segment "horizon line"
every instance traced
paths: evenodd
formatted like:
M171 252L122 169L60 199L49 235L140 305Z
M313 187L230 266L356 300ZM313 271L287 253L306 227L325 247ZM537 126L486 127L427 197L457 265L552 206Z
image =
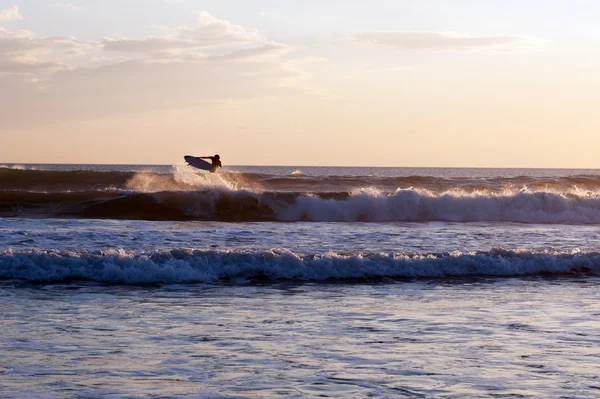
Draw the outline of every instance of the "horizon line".
M295 167L324 168L383 168L406 169L544 169L567 170L600 170L600 167L595 168L589 167L558 167L536 166L446 166L368 166L360 165L356 166L340 165L258 165L236 164L230 164L223 167L287 167L291 168ZM0 169L4 165L64 165L75 166L79 165L96 166L167 166L188 165L184 163L170 164L152 164L130 163L54 163L8 162L0 162Z

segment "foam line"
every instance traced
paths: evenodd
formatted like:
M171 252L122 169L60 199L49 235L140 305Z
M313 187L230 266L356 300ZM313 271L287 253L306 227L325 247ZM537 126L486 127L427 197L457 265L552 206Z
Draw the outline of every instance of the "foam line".
M0 279L21 279L29 281L51 281L84 280L122 284L179 283L212 283L260 278L269 280L316 281L351 279L358 281L369 281L375 279L462 277L475 276L491 276L502 277L547 274L584 274L600 275L600 253L513 251L497 249L487 252L458 252L438 254L417 254L397 253L344 255L333 253L314 254L310 255L294 253L284 249L264 251L174 249L169 251L142 252L117 250L69 252L65 251L43 250L16 251L8 250L0 251Z

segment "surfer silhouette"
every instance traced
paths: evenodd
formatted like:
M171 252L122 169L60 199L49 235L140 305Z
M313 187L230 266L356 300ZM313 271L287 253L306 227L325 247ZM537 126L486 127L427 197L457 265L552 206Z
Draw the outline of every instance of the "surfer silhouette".
M213 156L206 156L200 157L198 158L205 159L209 159L211 160L211 164L215 167L209 171L214 172L216 171L217 167L222 167L221 161L220 160L220 156L217 154Z

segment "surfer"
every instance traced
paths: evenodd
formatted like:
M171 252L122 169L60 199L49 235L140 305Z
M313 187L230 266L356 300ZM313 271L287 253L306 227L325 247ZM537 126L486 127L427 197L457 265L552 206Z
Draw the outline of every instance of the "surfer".
M206 156L200 157L198 158L205 159L209 159L211 160L211 164L215 167L210 171L212 172L216 171L217 167L222 167L221 161L220 160L220 156L217 154L213 156Z

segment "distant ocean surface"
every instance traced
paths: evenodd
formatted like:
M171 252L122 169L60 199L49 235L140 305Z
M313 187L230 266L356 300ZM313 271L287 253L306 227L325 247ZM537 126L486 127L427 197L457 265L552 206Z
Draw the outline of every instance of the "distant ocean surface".
M3 164L0 173L0 398L27 397L60 398L273 398L600 398L600 170L311 167L225 167L213 175L187 166Z

